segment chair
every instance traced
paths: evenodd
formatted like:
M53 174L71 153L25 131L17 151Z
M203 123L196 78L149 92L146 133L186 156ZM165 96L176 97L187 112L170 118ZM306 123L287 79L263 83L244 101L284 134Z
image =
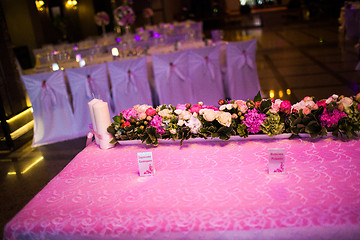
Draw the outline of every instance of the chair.
M91 122L89 110L88 106L88 102L95 98L100 99L108 103L110 107L112 105L110 93L109 83L107 73L107 69L105 64L98 64L100 65L86 66L88 67L69 69L65 70L69 83L72 94L73 101L74 115L76 122L74 123L77 133L84 136L88 133L89 129L89 125ZM110 109L110 114L113 114Z
M253 40L237 42L228 43L226 49L227 76L225 87L228 94L231 99L240 99L244 100L249 99L253 99L260 90L260 86L258 76L256 65L255 57L256 53L256 46L257 40L253 38Z
M220 70L220 46L216 46L214 47L210 47L200 48L189 50L189 78L191 82L193 98L194 103L201 101L208 105L217 105L219 100L224 98L224 91L221 73Z
M176 105L180 103L185 103L191 101L192 97L191 84L188 78L188 51L181 51L177 52L163 54L152 54L153 68L156 88L159 99L159 104L171 104Z
M73 124L74 119L67 91L63 71L57 71L55 72L51 72L29 75L25 75L21 76L32 104L34 121L34 127L33 146L35 147L43 145L71 139L78 137L79 136L74 135Z
M144 104L153 105L152 101L151 92L148 80L148 75L146 57L143 57L134 59L119 61L108 62L107 64L111 83L112 87L112 93L114 104L114 113L117 114L122 110L130 108L138 104Z

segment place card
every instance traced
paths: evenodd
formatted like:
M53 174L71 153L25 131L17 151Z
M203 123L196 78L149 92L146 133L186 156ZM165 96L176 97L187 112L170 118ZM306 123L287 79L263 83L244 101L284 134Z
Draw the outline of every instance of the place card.
M138 154L137 152L137 156L139 167L139 175L142 176L153 176L155 172L154 164L153 161L152 152L139 152Z
M269 157L269 174L284 174L285 172L285 149L280 149L276 148L278 149L268 149Z

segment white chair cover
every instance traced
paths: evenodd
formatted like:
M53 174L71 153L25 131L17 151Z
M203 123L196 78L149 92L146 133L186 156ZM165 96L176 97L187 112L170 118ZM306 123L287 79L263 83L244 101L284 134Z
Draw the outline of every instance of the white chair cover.
M25 75L21 76L32 104L34 121L34 128L33 145L34 147L38 146L76 138L77 136L73 134L73 123L74 119L70 103L68 96L63 71L57 71L55 72L51 72L29 75Z
M108 103L111 107L111 101L109 83L107 73L107 69L105 64L101 64L97 65L89 66L81 68L67 69L65 71L68 78L72 94L73 99L74 115L76 121L74 123L76 133L82 136L84 136L88 133L89 129L89 125L91 122L89 110L88 106L88 102L95 98L100 99ZM113 114L110 108L110 114Z
M130 108L138 104L144 104L153 105L152 100L150 88L148 80L147 64L146 57L142 57L140 58L120 61L108 62L107 64L112 87L112 93L114 104L114 114L118 114L122 110Z
M253 38L253 40L237 42L228 43L226 49L227 71L227 82L225 85L228 94L231 99L240 99L244 100L249 99L253 99L260 90L260 86L258 76L255 58L256 52L256 46L257 40Z
M221 73L220 70L220 46L200 48L189 50L189 77L192 85L193 93L193 103L201 101L208 105L217 105L219 100L224 98L224 91Z
M178 52L163 54L156 54L152 55L153 67L155 82L160 104L169 104L176 105L180 103L186 103L192 100L191 84L188 78L188 51L180 51Z

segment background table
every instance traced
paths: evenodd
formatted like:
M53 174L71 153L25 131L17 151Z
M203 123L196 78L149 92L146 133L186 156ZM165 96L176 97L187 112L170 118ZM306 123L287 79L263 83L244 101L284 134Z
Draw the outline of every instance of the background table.
M154 148L141 145L119 146L105 151L92 144L79 153L32 201L8 223L5 229L5 239L250 239L360 239L360 141L355 140L344 142L330 138L316 140L302 139L259 140L219 142L186 143L181 147L177 144L164 144ZM286 175L271 175L267 174L268 148L286 148ZM152 151L156 172L154 177L139 177L137 170L137 152Z

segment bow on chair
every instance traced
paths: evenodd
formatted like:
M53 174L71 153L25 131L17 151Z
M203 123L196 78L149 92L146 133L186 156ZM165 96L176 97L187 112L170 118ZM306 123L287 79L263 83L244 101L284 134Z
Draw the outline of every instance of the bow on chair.
M49 87L47 81L45 80L42 81L41 96L41 101L45 103L46 102L50 101L50 104L53 108L56 104L56 97L53 89Z
M94 81L89 74L88 76L87 74L86 90L86 94L89 99L91 99L95 97L94 94L93 81Z
M130 90L130 85L133 85L134 87L135 92L137 92L138 91L135 83L135 77L131 70L129 68L127 76L127 92L131 91Z
M238 57L238 63L239 61L238 66L239 68L243 68L246 64L252 69L254 69L254 64L250 56L248 55L246 50L243 50L241 54Z
M209 73L210 73L211 79L213 82L215 79L215 67L214 65L210 60L208 56L205 56L204 58L203 65L204 63L206 67Z
M182 81L185 81L186 78L185 77L176 66L177 65L175 65L171 62L170 61L168 70L167 74L167 78L169 83L171 78L174 72Z

